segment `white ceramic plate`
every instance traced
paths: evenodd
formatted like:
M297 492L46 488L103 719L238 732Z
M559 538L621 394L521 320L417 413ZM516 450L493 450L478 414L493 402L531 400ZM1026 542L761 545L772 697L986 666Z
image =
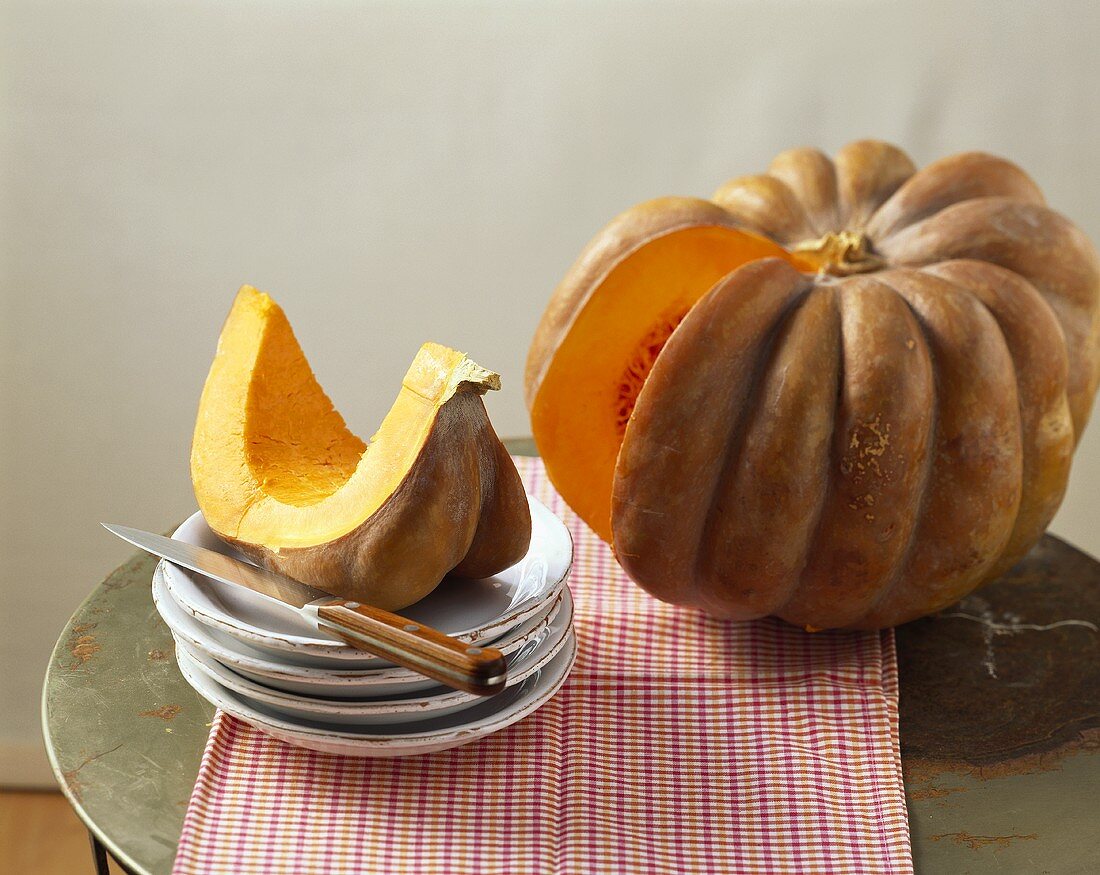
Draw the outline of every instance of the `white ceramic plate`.
M566 526L540 502L528 496L532 517L532 537L528 553L520 562L492 577L476 580L447 577L428 597L398 612L403 616L466 641L492 642L508 629L547 609L562 590L572 562L572 542ZM296 611L243 588L220 582L165 562L164 578L174 600L198 621L237 638L284 661L291 658L300 663L324 667L335 661L347 661L350 667L376 667L386 663L318 630ZM211 531L197 511L174 532L174 538L243 559Z
M263 705L278 715L291 719L313 719L336 725L360 726L405 723L456 713L484 701L484 697L435 685L427 694L420 692L378 700L357 701L322 699L296 696L268 688L242 677L218 662L202 654L176 637L177 659L190 660L196 668L218 683L241 696L246 702ZM559 614L559 621L545 628L509 660L509 687L522 682L556 656L565 644L566 635L571 629L571 611Z
M152 595L158 611L177 639L182 639L192 648L226 666L238 674L267 687L298 695L333 699L378 698L409 694L438 686L436 682L408 669L396 666L386 666L370 669L349 669L341 662L336 669L305 667L274 660L238 640L199 623L174 602L164 582L162 569L158 567L153 576ZM538 615L515 627L493 642L493 646L509 656L554 621L566 605L571 617L572 601L567 586L546 615Z
M418 722L351 729L347 727L335 728L317 721L283 719L261 705L248 703L244 698L220 685L201 672L189 666L185 657L180 666L184 678L204 698L217 707L274 737L292 744L323 752L360 757L393 757L428 753L460 746L500 730L528 716L552 698L565 681L576 659L577 647L575 634L570 630L557 656L522 682L461 712Z

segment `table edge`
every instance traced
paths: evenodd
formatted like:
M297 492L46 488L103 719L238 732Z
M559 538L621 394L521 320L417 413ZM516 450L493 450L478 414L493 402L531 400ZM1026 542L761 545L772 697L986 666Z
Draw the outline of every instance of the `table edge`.
M50 679L60 652L64 646L65 639L76 618L93 599L107 580L117 572L116 568L95 586L69 617L51 652L40 695L40 715L44 745L51 770L60 790L85 827L99 840L113 859L132 875L148 875L148 871L131 858L89 815L66 782L52 742L48 717L47 700ZM131 560L131 555L119 568Z

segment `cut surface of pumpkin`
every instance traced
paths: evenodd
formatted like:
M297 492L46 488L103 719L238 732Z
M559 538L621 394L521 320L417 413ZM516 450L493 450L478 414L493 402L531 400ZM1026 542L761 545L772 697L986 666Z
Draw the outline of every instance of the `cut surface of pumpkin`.
M536 386L527 384L533 430L550 477L570 506L606 541L611 542L611 485L618 451L639 392L657 356L683 317L721 278L743 264L766 257L780 257L799 265L799 259L768 239L733 228L706 223L708 216L699 216L696 224L652 231L618 259L606 265L605 272L575 310ZM542 353L537 344L532 349L532 359Z
M489 424L480 395L501 385L498 376L456 351L432 342L423 345L406 374L397 399L369 444L352 433L316 380L282 309L267 295L247 285L240 290L219 339L218 350L202 394L192 448L191 471L195 494L207 523L220 536L267 565L327 591L391 609L417 601L449 571L464 563L490 575L521 559L530 539L530 516L518 474Z

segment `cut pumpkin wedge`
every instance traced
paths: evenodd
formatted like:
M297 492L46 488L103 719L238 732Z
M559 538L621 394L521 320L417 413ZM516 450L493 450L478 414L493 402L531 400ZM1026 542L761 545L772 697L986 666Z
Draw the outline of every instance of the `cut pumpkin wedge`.
M739 228L727 212L714 203L692 198L660 198L627 210L602 230L562 282L537 331L528 358L525 389L534 433L550 479L574 511L604 540L611 543L611 488L617 457L637 395L661 349L684 316L717 282L744 263L777 256L808 270L809 265L774 242ZM583 445L576 441L577 434L585 434Z
M414 603L433 589L448 572L478 578L498 572L522 558L530 543L530 513L520 477L489 421L480 395L500 387L500 377L452 349L433 343L424 343L406 374L397 399L368 445L351 432L316 380L281 308L267 295L247 285L240 290L222 332L215 358L202 393L192 447L191 472L195 494L207 523L219 536L267 567L331 593L392 610Z

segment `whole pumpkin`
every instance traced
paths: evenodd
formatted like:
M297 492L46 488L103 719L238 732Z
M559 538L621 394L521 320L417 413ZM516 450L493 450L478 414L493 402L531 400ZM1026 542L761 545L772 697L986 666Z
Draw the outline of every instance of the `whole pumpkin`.
M773 615L802 626L872 628L894 625L939 610L1009 568L1038 540L1063 498L1074 446L1087 421L1100 375L1100 260L1083 233L1044 203L1038 187L1014 164L981 152L949 156L918 171L902 150L878 141L857 141L832 159L808 147L781 153L766 172L723 184L711 200L664 198L629 209L596 236L555 291L530 349L525 386L534 435L551 479L567 501L612 546L624 570L658 598L738 620Z

